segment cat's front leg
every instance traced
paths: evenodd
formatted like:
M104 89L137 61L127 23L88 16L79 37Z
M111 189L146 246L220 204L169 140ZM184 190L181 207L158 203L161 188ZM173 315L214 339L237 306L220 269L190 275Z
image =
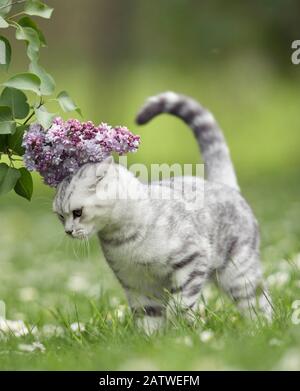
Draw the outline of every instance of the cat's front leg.
M126 291L129 303L134 319L134 321L138 328L142 329L148 336L160 330L164 326L165 322L165 308L162 302L158 299L154 298L135 292L130 291Z
M169 292L168 302L166 312L167 319L171 319L180 314L190 321L194 320L194 312L196 308L197 302L204 284L208 278L209 274L209 269L206 257L201 256L197 251L183 258L172 263L172 268L171 285Z

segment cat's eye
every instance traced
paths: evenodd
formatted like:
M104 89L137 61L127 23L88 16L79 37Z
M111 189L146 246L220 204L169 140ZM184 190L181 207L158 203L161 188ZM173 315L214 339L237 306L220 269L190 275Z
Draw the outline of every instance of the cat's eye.
M73 217L74 219L77 218L81 217L82 213L82 207L81 209L77 209L72 212L73 213Z
M63 215L59 214L58 215L59 219L63 222L64 222L64 218L65 219Z

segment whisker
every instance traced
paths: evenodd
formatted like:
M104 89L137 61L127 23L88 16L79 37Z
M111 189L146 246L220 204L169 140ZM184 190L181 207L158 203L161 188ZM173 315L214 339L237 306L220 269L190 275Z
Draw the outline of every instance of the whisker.
M90 255L90 244L88 236L84 236L84 241L86 246L87 252L87 256L89 259Z
M81 260L80 257L77 252L78 249L76 249L76 245L73 240L72 247L73 253L76 259L80 261Z

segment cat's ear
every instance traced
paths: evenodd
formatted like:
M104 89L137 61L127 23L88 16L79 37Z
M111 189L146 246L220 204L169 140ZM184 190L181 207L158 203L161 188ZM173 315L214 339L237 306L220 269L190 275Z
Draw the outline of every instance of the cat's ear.
M110 168L113 164L114 160L112 156L110 156L106 158L106 159L99 163L93 163L91 166L92 172L90 172L89 176L89 180L90 182L88 188L90 192L95 192L98 184L102 181L107 174Z
M96 176L96 180L97 182L104 178L110 168L114 162L113 156L110 155L100 163L97 163L96 166L96 170L95 172Z

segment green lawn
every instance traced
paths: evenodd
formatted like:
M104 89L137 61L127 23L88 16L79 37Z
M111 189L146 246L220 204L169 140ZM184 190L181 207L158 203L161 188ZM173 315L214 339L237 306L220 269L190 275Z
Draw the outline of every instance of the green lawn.
M1 200L0 277L0 297L6 306L6 317L9 321L10 330L2 331L0 342L0 369L7 369L178 369L300 369L300 325L294 325L291 318L293 301L300 298L300 207L298 197L300 186L295 177L244 184L244 192L253 206L260 221L263 241L262 250L265 267L276 309L276 318L273 324L268 326L261 323L251 324L242 320L230 302L213 287L205 289L200 318L193 329L180 319L161 335L149 338L135 330L121 289L102 258L96 240L91 240L89 248L81 247L80 243L64 237L62 228L50 209L52 194L39 192L30 204L13 196L6 196Z
M114 75L108 82L95 70L76 69L56 75L59 84L63 85L75 97L82 108L86 119L126 124L142 136L141 150L130 160L147 164L164 162L197 163L199 154L192 136L176 118L162 118L139 130L133 123L134 114L146 96L167 89L181 91L194 96L211 108L224 128L244 194L254 209L260 223L262 236L262 256L276 311L274 323L268 326L260 323L250 324L241 319L232 304L213 286L205 290L199 320L193 329L180 319L161 335L149 338L134 329L122 290L101 255L96 239L92 239L88 247L65 237L62 226L51 212L52 195L36 176L34 198L30 204L12 194L0 198L0 301L0 316L6 310L7 324L0 320L0 369L193 369L300 369L300 325L292 323L293 302L300 299L300 208L299 147L300 143L299 120L299 88L296 84L271 75L268 70L227 68L225 63L222 73L206 69L183 74L173 70L151 68Z

